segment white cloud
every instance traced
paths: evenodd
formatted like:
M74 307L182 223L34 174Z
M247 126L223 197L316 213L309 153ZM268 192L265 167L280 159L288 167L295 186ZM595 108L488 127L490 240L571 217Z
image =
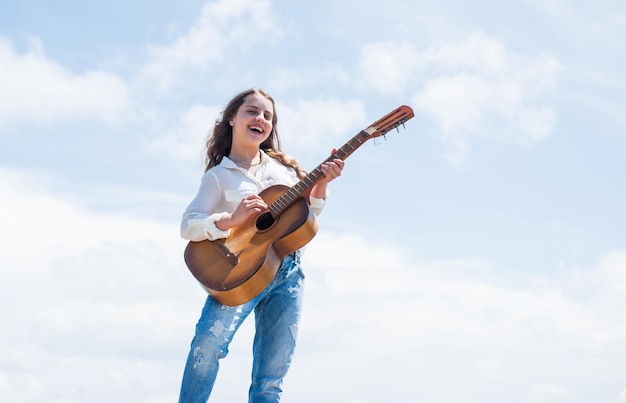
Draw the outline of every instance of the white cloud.
M542 351L547 354L559 352L572 353L619 340L623 326L619 321L607 323L602 315L604 306L601 301L606 292L599 294L590 305L582 304L563 292L557 284L535 288L510 288L490 283L489 278L477 277L478 273L488 273L491 265L488 261L479 259L410 263L410 255L392 246L369 241L355 234L334 234L322 233L307 250L307 260L312 266L325 268L322 273L316 273L325 284L326 299L355 299L354 304L365 304L372 315L383 314L402 301L412 322L421 323L420 327L405 329L401 335L395 335L396 340L419 341L428 344L446 341L476 347L485 343L519 354ZM603 265L591 273L606 279ZM559 339L559 346L545 345L551 336ZM371 321L368 326L379 326ZM381 276L388 280L381 283Z
M139 217L92 212L49 192L41 183L41 178L14 172L0 171L3 198L0 206L1 236L3 240L2 267L0 287L1 314L6 330L1 334L0 363L0 397L7 401L110 401L115 398L107 394L114 390L115 395L133 396L137 399L149 399L150 391L168 384L170 389L155 392L151 401L172 401L176 386L197 311L186 309L183 305L200 306L204 293L194 282L182 262L183 241L179 238L177 225L170 225Z
M615 400L611 401L611 403L626 403L626 389L624 389Z
M166 153L177 159L185 159L203 162L203 148L206 142L206 138L210 134L216 119L220 117L221 109L217 107L197 104L180 114L180 119L175 126L171 128L161 137L150 143L148 147L152 150Z
M424 89L416 94L415 99L416 107L434 116L445 134L461 135L494 129L519 141L538 140L548 135L553 129L554 117L550 108L545 105L544 97L551 95L555 88L555 77L561 68L558 62L549 57L532 58L506 51L502 43L478 33L473 35L465 42L459 45L426 50L425 59L442 72L447 72L425 83ZM487 123L492 118L503 122L492 127Z
M31 37L27 51L21 54L16 51L10 41L0 37L0 93L0 120L5 121L13 119L47 121L83 117L111 120L119 119L129 107L130 103L124 81L114 74L100 70L90 71L80 74L68 70L56 62L47 58L44 52L42 41Z
M278 94L284 92L288 92L299 91L303 88L316 88L323 86L349 85L351 81L350 73L339 66L333 65L325 65L323 66L308 66L295 69L282 66L278 66L272 73L272 77L270 78L268 88L272 88L272 94Z
M262 62L266 55L264 42L273 42L282 35L280 28L274 21L268 0L220 0L213 2L208 2L203 8L198 18L189 29L186 34L176 39L171 46L156 46L151 49L153 61L144 68L143 76L156 83L159 90L166 92L182 78L182 74L190 68L197 68L206 69L210 67L208 63L220 61L233 50L249 50L254 44L261 43L259 51L251 53L249 60L250 65Z
M307 296L297 356L287 389L292 400L343 401L411 401L415 396L415 379L420 379L419 395L434 401L457 400L483 402L494 380L539 401L557 401L563 396L574 396L579 385L617 383L626 340L623 314L613 308L625 304L622 286L625 251L617 251L600 259L596 267L575 274L587 284L584 299L566 289L569 282L546 278L543 282L521 281L514 286L495 283L489 273L498 269L486 258L413 262L411 253L383 241L348 232L335 233L323 227L304 254L303 263L307 278ZM165 401L175 399L185 356L204 293L182 264L183 241L179 239L176 226L138 217L91 212L45 191L34 178L4 171L0 175L3 197L0 201L2 238L9 241L1 258L0 307L6 327L0 338L0 396L9 401L108 401L121 394L139 401ZM227 401L241 397L247 388L250 361L251 321L231 346L231 354L224 362L214 397ZM325 388L311 388L310 378L326 384ZM441 384L457 383L458 388L441 390ZM468 400L466 390L478 392ZM378 369L384 361L384 374ZM568 371L574 365L580 370Z
M601 282L602 286L614 293L626 293L626 251L616 251L605 256L599 261L598 281Z
M279 133L284 144L283 148L291 154L297 155L301 163L315 156L317 162L321 162L320 155L330 155L331 148L339 148L354 135L351 131L370 123L366 121L366 115L363 102L355 100L342 101L334 98L312 100L300 99L287 105L277 101L277 109L279 120Z
M548 383L541 383L531 387L531 397L530 401L533 403L554 403L559 402L566 401L567 395L565 391L559 386Z
M608 305L606 290L595 288L585 290L594 296L582 302L578 296L565 290L564 282L549 279L541 287L527 281L511 286L494 283L489 273L499 269L482 259L432 262L411 262L405 251L353 234L333 234L322 229L305 254L305 266L308 270L307 306L301 344L312 349L304 352L306 368L299 368L298 381L322 372L329 374L321 379L330 386L324 390L308 390L312 399L346 399L351 395L344 390L358 384L357 380L374 376L375 363L385 362L385 369L395 372L392 378L379 377L375 385L364 382L356 398L385 399L384 393L392 388L405 397L393 401L410 401L410 381L401 382L403 368L412 374L411 379L420 379L419 396L431 396L433 401L510 401L514 396L507 394L504 399L490 398L487 392L495 379L506 390L521 390L534 401L556 402L575 394L579 386L619 381L618 368L624 356L618 350L625 344L622 313L610 311L610 306L620 306L625 302L623 293L612 292ZM608 280L606 258L585 274ZM457 384L458 392L437 389L438 384ZM332 378L342 376L342 384L333 386ZM472 397L467 397L466 388L477 391ZM583 370L571 371L572 364ZM327 350L339 355L322 353Z
M373 89L385 95L392 95L404 88L419 81L417 71L423 67L423 61L419 52L411 42L377 42L364 45L361 50L361 54L358 69L360 78L363 86Z
M444 69L456 70L460 68L477 70L486 72L491 71L496 73L502 71L510 61L504 45L498 41L478 32L471 35L465 41L460 44L442 46L428 49L424 52L423 57L426 64L435 64L439 67Z
M554 58L547 56L532 57L508 51L501 42L479 32L471 35L461 44L432 47L421 51L411 43L373 43L365 45L361 52L360 69L362 82L381 93L389 95L407 88L422 87L415 91L412 100L415 110L432 117L439 127L441 134L451 147L450 159L459 162L464 160L469 150L468 142L474 137L492 139L500 137L517 142L533 142L543 139L553 131L556 118L549 101L556 87L556 78L562 67Z
M458 74L458 75L439 78L428 81L423 89L415 99L415 108L427 113L434 117L439 122L444 134L449 135L463 129L472 131L479 130L483 121L485 110L492 101L494 88L485 78L474 75Z

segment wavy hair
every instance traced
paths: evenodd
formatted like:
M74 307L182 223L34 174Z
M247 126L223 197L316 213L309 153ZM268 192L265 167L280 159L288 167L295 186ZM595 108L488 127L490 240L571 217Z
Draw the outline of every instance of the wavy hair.
M205 171L220 164L224 156L228 156L231 150L232 140L232 126L228 123L231 121L245 101L246 97L254 93L262 95L270 101L274 110L272 118L272 130L268 138L260 145L260 149L264 151L269 156L276 159L284 165L294 169L301 180L306 173L300 168L298 161L282 152L280 146L280 141L277 128L278 120L274 99L265 91L260 89L252 88L241 92L231 99L223 111L220 118L216 120L212 133L208 138L206 142Z

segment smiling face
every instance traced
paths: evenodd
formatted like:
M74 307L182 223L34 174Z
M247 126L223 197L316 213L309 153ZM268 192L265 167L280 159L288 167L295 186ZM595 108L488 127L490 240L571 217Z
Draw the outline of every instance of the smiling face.
M242 148L248 150L258 150L260 146L271 134L273 127L274 108L271 101L260 93L254 92L247 96L235 115L229 122L232 127L232 149Z

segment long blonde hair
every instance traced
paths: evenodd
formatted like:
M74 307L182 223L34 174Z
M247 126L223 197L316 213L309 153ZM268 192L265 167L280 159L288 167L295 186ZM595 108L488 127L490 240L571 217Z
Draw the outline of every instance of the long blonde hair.
M272 120L272 130L268 138L260 145L260 149L264 151L269 156L276 159L284 165L294 169L301 180L306 174L300 167L298 161L282 152L280 148L280 141L277 128L278 121L274 99L266 92L260 89L252 88L241 92L234 97L227 105L221 115L220 119L216 120L212 133L208 138L206 142L205 171L220 164L224 156L230 155L232 141L232 127L229 123L236 114L244 102L246 97L254 93L260 94L266 98L271 102L274 109Z

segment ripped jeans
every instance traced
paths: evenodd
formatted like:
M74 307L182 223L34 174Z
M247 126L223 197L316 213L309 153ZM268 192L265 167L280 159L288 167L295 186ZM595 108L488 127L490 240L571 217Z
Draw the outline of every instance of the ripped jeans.
M252 382L249 391L249 403L278 402L282 393L282 383L290 365L295 347L302 302L304 276L300 268L299 251L285 257L275 277L262 293L249 302L238 306L224 306L208 296L200 318L196 326L196 332L192 341L183 376L179 403L206 403L216 380L220 360L228 354L228 347L240 325L253 310L255 314L255 334L253 348Z

